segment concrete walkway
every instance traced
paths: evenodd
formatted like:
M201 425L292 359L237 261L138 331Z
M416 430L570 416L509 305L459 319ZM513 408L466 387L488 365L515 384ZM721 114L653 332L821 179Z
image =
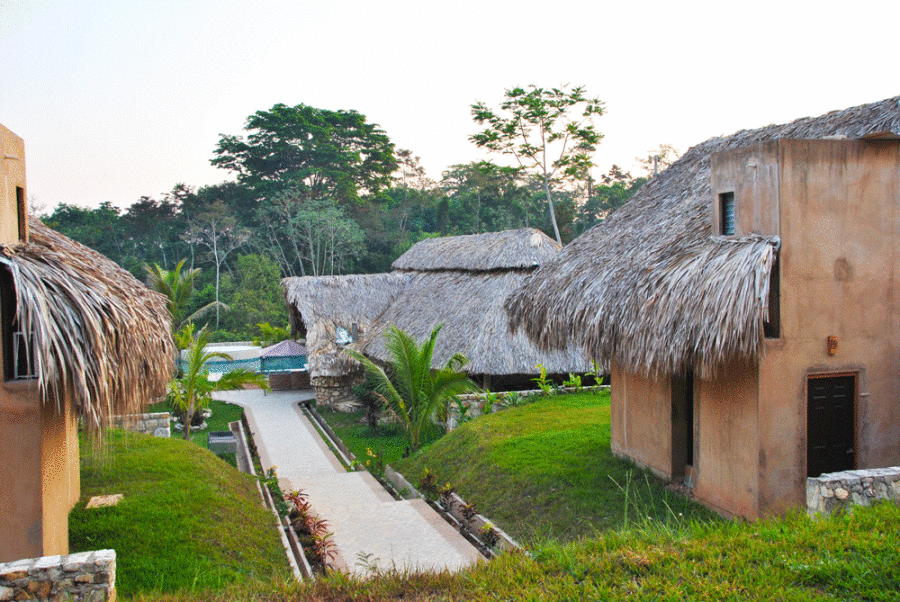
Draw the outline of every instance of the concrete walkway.
M213 398L244 406L264 469L275 466L281 487L286 492L298 489L307 494L314 511L329 522L339 556L339 563L350 572L365 576L374 562L381 569L396 568L402 570L455 570L473 563L482 557L469 543L422 500L395 501L368 472L346 472L297 405L299 401L314 398L312 391L263 392L259 390L216 392Z

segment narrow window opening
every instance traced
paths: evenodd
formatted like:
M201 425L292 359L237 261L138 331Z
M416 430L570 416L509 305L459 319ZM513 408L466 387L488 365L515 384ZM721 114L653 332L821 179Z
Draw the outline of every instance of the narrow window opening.
M764 322L764 337L774 339L780 338L780 257L777 253L773 265L770 276L768 302L768 320Z
M3 363L2 367L4 380L13 380L31 378L35 377L35 364L33 354L31 350L31 338L21 331L16 320L16 296L12 276L7 268L0 266L0 333Z
M25 200L25 190L21 187L16 187L17 210L18 224L18 237L20 241L25 241L27 232L27 210Z
M722 235L735 235L735 201L733 191L719 194L720 208L720 219L721 217L720 229Z

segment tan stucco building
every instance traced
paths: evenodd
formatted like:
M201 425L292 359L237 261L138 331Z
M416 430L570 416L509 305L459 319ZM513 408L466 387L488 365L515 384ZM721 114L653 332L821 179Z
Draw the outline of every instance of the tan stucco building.
M509 305L512 325L551 345L556 337L577 336L595 357L611 367L611 451L670 479L686 478L697 499L724 514L755 517L804 507L807 477L844 470L900 465L900 109L900 97L786 124L746 131L701 143L638 192L630 202L564 250L558 263L546 264ZM556 301L539 299L541 290L562 290Z
M68 550L68 513L78 500L79 486L77 423L70 399L65 399L60 412L52 404L43 404L33 367L34 363L23 350L13 357L23 341L18 332L15 316L16 299L9 269L0 264L0 309L2 340L0 347L3 371L0 387L0 481L4 484L0 491L0 562L53 554L65 554ZM13 245L28 239L24 141L0 124L0 183L0 245Z
M0 124L0 350L0 562L68 553L68 513L79 498L78 418L88 427L101 428L113 411L133 411L164 391L173 351L166 300L101 255L66 238L28 216L24 141ZM76 346L83 346L85 354L67 353Z
M750 517L785 511L805 504L805 477L849 469L900 465L900 286L900 140L788 140L784 139L712 155L710 220L721 234L723 201L733 195L734 237L757 234L779 237L781 243L770 292L771 318L759 360L736 359L723 365L709 378L699 378L693 371L659 379L613 370L612 450L648 466L665 477L678 477L692 471L695 497L722 512Z

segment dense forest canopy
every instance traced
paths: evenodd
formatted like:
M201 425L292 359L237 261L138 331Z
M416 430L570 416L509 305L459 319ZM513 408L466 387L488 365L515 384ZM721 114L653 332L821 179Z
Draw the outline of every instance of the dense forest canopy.
M383 272L415 242L430 237L478 233L533 226L553 236L554 230L541 178L524 170L482 161L450 166L437 183L427 177L413 151L395 148L387 134L356 111L330 111L302 105L291 107L280 104L248 117L245 136L222 135L211 162L237 176L236 180L198 188L180 182L158 198L143 196L123 211L106 201L93 210L63 203L43 218L46 224L111 258L143 281L148 277L144 265L155 264L169 271L185 258L185 269L201 268L195 294L186 315L218 299L230 308L219 313L206 316L217 340L248 340L260 334L257 323L285 324L287 318L278 283L285 276ZM646 181L614 166L603 177L552 182L555 216L564 243L570 241L620 206ZM666 163L675 155L670 147L661 146Z

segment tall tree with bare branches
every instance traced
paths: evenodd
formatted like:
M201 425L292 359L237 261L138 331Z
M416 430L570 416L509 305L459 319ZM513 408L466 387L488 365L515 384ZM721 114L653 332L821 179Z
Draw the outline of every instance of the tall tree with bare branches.
M526 88L518 87L505 90L505 100L500 106L500 112L496 112L480 101L470 106L474 122L487 127L469 138L473 143L492 152L513 156L520 167L537 174L541 179L557 241L562 244L550 188L554 180L574 180L589 172L592 162L591 157L602 136L595 128L593 118L603 114L603 104L599 99L586 97L584 86L553 88L540 88L532 85Z

